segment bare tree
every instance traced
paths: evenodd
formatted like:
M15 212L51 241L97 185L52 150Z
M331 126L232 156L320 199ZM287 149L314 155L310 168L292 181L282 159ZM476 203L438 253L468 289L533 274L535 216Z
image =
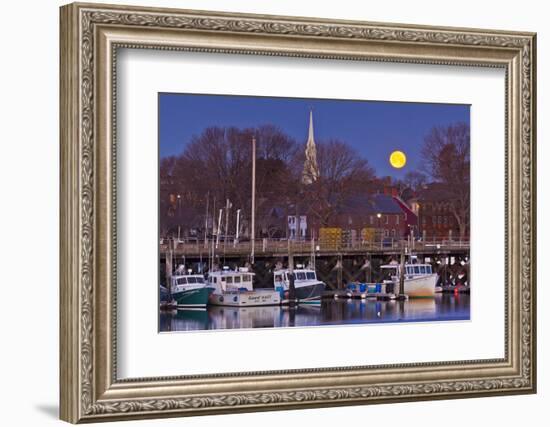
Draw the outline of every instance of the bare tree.
M257 211L259 215L268 206L262 206L261 201L266 200L273 204L285 199L287 191L293 182L289 170L289 164L295 157L297 150L296 142L273 125L265 125L255 129L251 128L245 129L213 127L205 129L201 134L193 137L179 156L161 159L161 215L165 215L164 219L166 223L175 222L170 219L171 207L170 194L178 194L181 198L179 202L184 208L179 212L191 212L192 207L204 225L204 214L208 196L213 204L215 198L218 207L225 206L225 202L228 198L235 210L241 208L241 226L247 219L250 212L250 198L252 151L252 137L256 135L257 145L257 194L258 200ZM230 221L236 220L232 214Z
M410 171L405 174L403 181L406 186L414 190L418 190L422 188L422 186L426 184L429 178L423 173L418 171Z
M326 142L317 143L317 158L320 176L314 183L304 186L303 190L309 205L309 212L315 216L321 226L329 224L331 219L348 199L352 195L365 193L371 184L374 177L374 169L354 149L344 142L333 139Z
M460 236L464 237L469 226L470 214L470 134L469 127L464 121L445 127L434 127L425 139L421 154L424 160L423 167L426 173L442 185L448 194L451 210L459 226Z
M202 228L206 222L204 218L208 196L212 217L214 200L216 200L216 210L225 206L227 198L231 201L232 209L241 209L241 228L249 220L251 201L250 190L251 186L252 136L256 136L256 225L269 236L279 231L273 221L282 221L282 228L286 225L285 215L298 213L311 215L319 225L327 225L332 217L352 194L365 194L373 180L374 172L367 162L351 147L342 141L334 140L317 143L317 158L320 178L310 185L303 185L301 180L304 161L303 146L274 126L266 125L256 128L245 129L213 127L205 129L201 134L193 137L180 155L161 160L161 229L174 229L178 224ZM234 230L236 217L231 214L229 229ZM276 211L278 218L273 219L272 213Z

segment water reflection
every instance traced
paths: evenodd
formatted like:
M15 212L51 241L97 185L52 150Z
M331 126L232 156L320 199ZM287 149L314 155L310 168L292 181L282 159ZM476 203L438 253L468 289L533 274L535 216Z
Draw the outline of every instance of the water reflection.
M321 304L314 305L249 307L244 308L213 306L200 310L183 310L163 311L160 315L160 332L225 329L240 329L288 327L396 322L409 322L455 320L466 320L470 318L470 295L437 294L435 298L413 299L407 301L341 300L323 300Z

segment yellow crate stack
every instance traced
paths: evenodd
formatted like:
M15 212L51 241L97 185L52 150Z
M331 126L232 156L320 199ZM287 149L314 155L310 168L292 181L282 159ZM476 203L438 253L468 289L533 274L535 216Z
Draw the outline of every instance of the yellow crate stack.
M339 249L342 243L342 229L335 227L324 227L319 229L319 243L322 249L329 250L334 250Z
M371 242L375 240L376 233L376 229L371 227L366 227L361 230L361 238L362 242Z

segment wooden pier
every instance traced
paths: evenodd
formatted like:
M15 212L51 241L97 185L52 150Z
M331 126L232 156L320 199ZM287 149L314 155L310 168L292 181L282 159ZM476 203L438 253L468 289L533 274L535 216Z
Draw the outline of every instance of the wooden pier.
M411 242L406 240L358 241L351 244L329 245L309 240L293 240L257 239L254 244L254 260L251 259L251 241L232 242L218 242L218 248L214 242L201 240L165 239L160 242L160 255L161 273L165 270L171 260L175 265L184 264L195 271L207 271L212 262L219 267L226 266L233 269L244 266L250 266L255 274L255 286L265 287L273 284L272 270L288 263L288 257L291 252L296 264L313 265L319 278L334 290L342 290L347 283L371 283L376 281L380 265L386 264L391 260L399 260L404 248L410 248L410 252L418 256L421 261L427 258L433 263L444 259L459 261L469 258L469 241L447 240L420 242Z
M314 252L316 256L335 256L340 255L345 256L367 254L399 255L404 246L408 246L413 253L420 255L431 255L440 254L463 255L469 254L470 246L469 241L457 240L444 240L420 242L416 241L412 243L406 240L393 240L389 239L381 242L368 241L337 245L331 244L324 244L317 241L307 240L265 239L257 239L254 243L254 251L255 257L275 257L286 256L290 249L295 256L302 257L310 257ZM210 241L186 239L176 239L170 240L162 239L160 243L160 249L161 259L171 249L174 256L202 257L208 257L212 246ZM221 242L214 248L216 257L237 258L248 257L252 251L252 241L244 242Z

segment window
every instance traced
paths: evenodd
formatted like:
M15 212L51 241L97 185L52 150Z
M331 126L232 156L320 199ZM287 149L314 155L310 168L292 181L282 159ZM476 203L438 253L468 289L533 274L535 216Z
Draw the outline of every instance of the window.
M315 273L313 272L307 272L306 275L308 280L316 280Z
M229 284L233 283L233 277L227 277L226 280L227 283Z
M394 229L392 229L391 232L392 237L395 237L396 235L396 230Z
M389 215L384 215L385 220L385 224L389 224Z
M400 221L400 216L398 215L396 215L396 225L399 225Z
M278 281L282 281L282 275L278 274L276 275L275 276L275 281L280 282Z
M419 274L420 272L419 266L414 266L414 274Z
M252 282L252 275L248 274L247 274L243 276L243 281L248 282Z
M296 274L297 280L305 280L306 278L306 276L304 272L299 272Z
M388 237L389 235L389 231L388 229L384 229L384 237Z
M201 277L197 277L196 280L197 283L204 283L204 279Z
M430 266L426 266L426 273L428 274L432 274L432 267Z
M180 285L186 284L187 282L186 278L178 278L177 280L177 284Z
M418 267L420 268L420 272L421 274L425 274L426 272L426 268L427 267L423 266Z
M196 283L196 278L194 277L188 277L187 280L189 284L193 284Z
M240 283L241 283L241 276L235 276L234 278L234 282L235 284Z

